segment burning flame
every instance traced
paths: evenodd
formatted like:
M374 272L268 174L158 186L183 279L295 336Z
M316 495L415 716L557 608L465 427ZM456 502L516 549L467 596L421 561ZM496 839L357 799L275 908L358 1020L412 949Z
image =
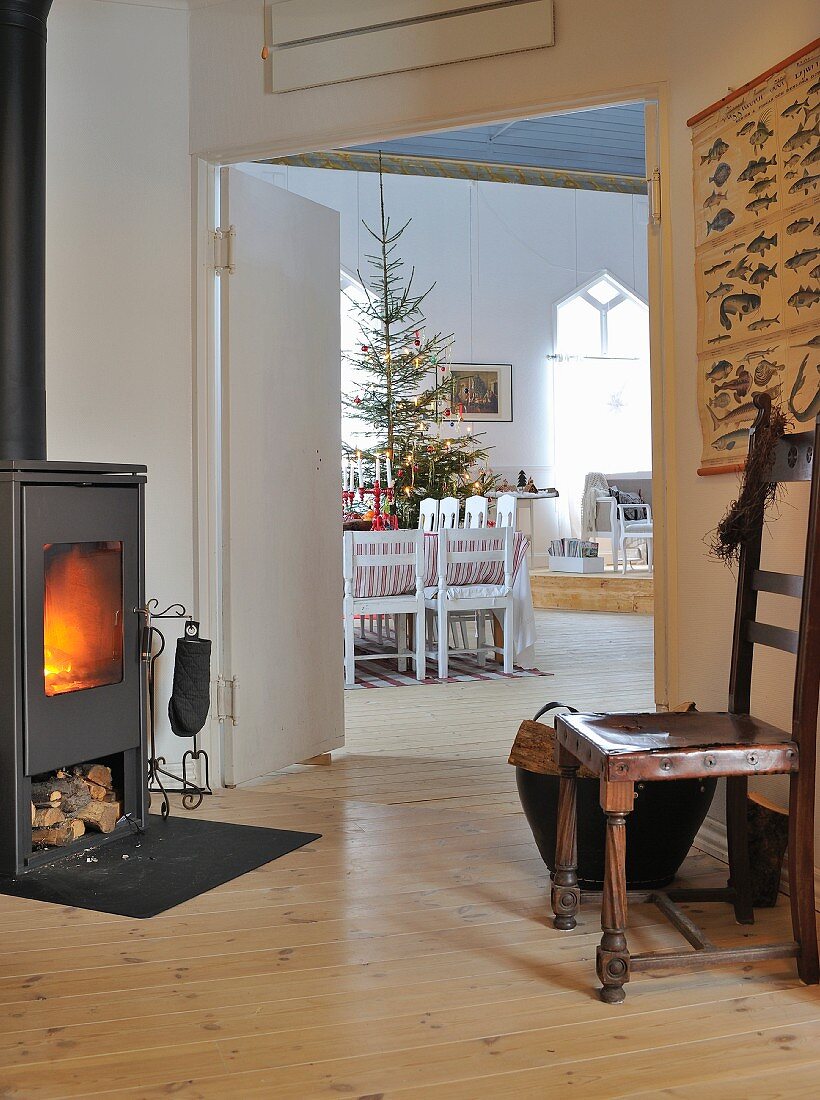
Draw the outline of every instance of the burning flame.
M44 689L47 697L120 682L123 674L122 593L122 543L47 544L44 548L45 568L44 615Z

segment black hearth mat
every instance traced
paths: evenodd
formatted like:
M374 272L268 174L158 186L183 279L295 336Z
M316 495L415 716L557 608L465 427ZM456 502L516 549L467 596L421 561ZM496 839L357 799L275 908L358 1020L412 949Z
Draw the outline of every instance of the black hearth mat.
M319 838L320 834L238 825L193 818L171 817L165 822L159 815L151 815L145 833L127 835L95 848L79 852L53 864L34 869L15 879L0 878L0 894L140 919L152 917L260 867Z

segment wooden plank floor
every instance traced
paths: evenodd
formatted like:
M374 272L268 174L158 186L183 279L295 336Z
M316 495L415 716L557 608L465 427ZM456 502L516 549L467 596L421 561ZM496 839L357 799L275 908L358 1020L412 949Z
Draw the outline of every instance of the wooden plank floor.
M585 909L575 931L559 934L548 925L547 878L519 808L511 769L504 762L516 725L550 697L585 706L645 706L651 703L651 620L635 616L540 612L539 663L556 677L348 692L349 748L328 768L295 768L246 789L220 793L200 813L227 821L320 831L322 840L151 921L135 921L0 897L0 1097L141 1097L403 1100L543 1099L566 1092L585 1100L618 1097L817 1097L820 1077L820 995L796 982L789 962L675 975L643 975L633 980L624 1006L606 1007L595 996L594 955L599 933L597 910ZM736 927L724 907L712 907L699 920L723 943L755 942L787 931L783 903L749 928ZM677 936L646 907L633 908L631 943L636 951L679 944ZM721 881L726 870L703 853L692 853L684 869L687 880Z

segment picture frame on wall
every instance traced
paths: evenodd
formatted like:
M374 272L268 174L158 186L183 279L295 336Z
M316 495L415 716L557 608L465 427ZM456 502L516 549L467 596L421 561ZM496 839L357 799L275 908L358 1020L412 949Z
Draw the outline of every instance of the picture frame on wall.
M457 408L463 406L463 420L467 422L513 422L512 383L512 364L452 363L450 369L453 405Z

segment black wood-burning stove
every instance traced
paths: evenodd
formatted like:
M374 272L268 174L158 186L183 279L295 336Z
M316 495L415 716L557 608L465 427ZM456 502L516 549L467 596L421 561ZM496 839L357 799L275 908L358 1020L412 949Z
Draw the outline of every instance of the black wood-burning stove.
M52 0L0 0L0 405L0 874L11 875L110 838L144 821L146 813L145 683L140 634L144 595L143 467L46 461L45 453L45 23ZM31 777L94 762L109 768L124 818L113 833L84 837L64 847L33 852Z
M81 764L103 763L111 768L123 811L134 822L143 825L146 811L145 702L139 610L143 605L143 515L144 467L25 461L0 463L0 730L0 874L15 874L72 851L72 846L32 852L31 777ZM75 847L88 847L131 827L124 821L118 832L77 840Z

